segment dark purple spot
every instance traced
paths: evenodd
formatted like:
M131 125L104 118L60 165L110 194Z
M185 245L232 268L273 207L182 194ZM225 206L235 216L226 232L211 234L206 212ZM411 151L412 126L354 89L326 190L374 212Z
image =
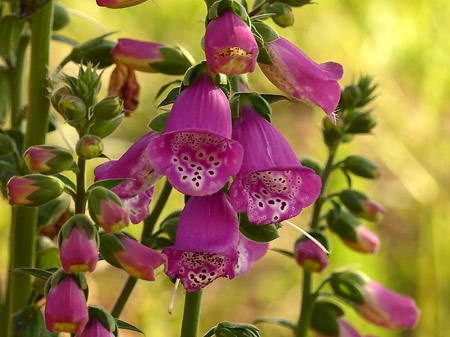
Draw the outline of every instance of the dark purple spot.
M178 167L178 169L181 173L184 169L182 167Z
M263 203L261 202L259 202L258 205L260 208L263 208Z
M208 172L209 175L214 175L214 171L211 170L209 171Z
M207 159L210 161L214 161L214 157L212 156L211 156Z
M188 161L189 159L186 155L185 157L184 155L183 160Z
M185 180L189 177L185 175L185 176L182 177L183 180Z
M287 205L287 203L283 201L280 208L282 209L280 210L284 210Z
M214 166L216 166L220 165L220 162L216 162L215 161Z
M272 200L270 200L269 199L268 204L273 205L276 203Z

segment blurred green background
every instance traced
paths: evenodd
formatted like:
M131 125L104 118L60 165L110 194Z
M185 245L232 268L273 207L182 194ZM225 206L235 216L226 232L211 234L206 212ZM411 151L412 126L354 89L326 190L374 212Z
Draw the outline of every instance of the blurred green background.
M377 328L363 321L348 307L345 314L363 335L441 337L450 336L447 319L450 315L450 275L449 260L450 178L450 60L450 2L443 0L426 1L416 0L379 1L375 0L318 0L317 4L295 9L296 22L293 27L277 30L317 62L335 61L343 64L345 73L340 85L346 85L361 74L371 74L379 84L377 91L378 96L372 106L379 123L373 135L358 137L356 141L342 147L338 157L353 153L364 154L383 165L384 171L382 178L374 183L355 178L355 185L380 202L388 210L384 220L378 225L366 224L381 237L382 245L377 256L365 256L351 251L333 238L331 264L324 272L347 265L357 266L374 279L397 291L415 297L422 312L417 328L411 331L391 331ZM154 0L128 9L114 10L97 7L94 1L60 1L70 9L72 23L60 33L81 42L106 32L116 31L114 38L125 37L157 42L169 45L180 44L192 53L197 62L205 57L199 43L204 31L205 6L202 0ZM256 263L250 272L231 281L220 279L205 289L200 332L204 333L220 321L250 322L259 317L275 316L297 321L302 273L293 261L275 252L269 252L264 259ZM173 287L166 277L160 275L156 282L139 282L121 318L140 327L149 337L178 336L185 292L179 288L172 316L166 313ZM326 158L326 150L321 138L320 127L324 114L319 108L285 102L274 105L273 123L285 134L299 156L312 156L323 162ZM116 160L129 146L148 130L147 125L157 113L154 98L159 87L173 78L160 75L137 73L141 85L140 106L105 143L105 154ZM88 275L91 304L100 304L110 310L128 275L101 262L93 275ZM5 200L0 200L0 244L7 248L10 210ZM258 69L249 78L253 89L266 93L280 93ZM280 229L281 237L272 243L271 247L291 249L298 235L293 228ZM55 41L52 45L51 66L53 70L71 49L65 45ZM286 328L268 324L259 324L264 336L292 336ZM183 206L183 197L174 191L164 214ZM292 221L305 228L309 220L309 208ZM7 251L3 248L0 253L3 285L7 269ZM344 178L337 173L331 180L330 189L344 187ZM52 133L47 143L63 144L60 134ZM75 143L75 136L68 126L63 126L64 133ZM63 70L70 75L76 74L77 67L70 65ZM138 236L142 226L131 226L129 230ZM92 169L102 161L91 162L89 178L92 182ZM105 90L111 69L104 73ZM120 336L135 336L125 330Z

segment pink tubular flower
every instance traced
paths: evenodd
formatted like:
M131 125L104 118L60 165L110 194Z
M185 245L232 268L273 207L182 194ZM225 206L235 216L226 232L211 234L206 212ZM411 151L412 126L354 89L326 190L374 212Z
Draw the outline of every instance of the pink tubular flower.
M233 138L243 146L245 154L240 171L230 187L230 195L232 204L237 212L247 211L247 216L252 223L261 224L269 224L282 221L293 217L299 214L301 210L314 202L320 193L321 183L320 177L315 174L313 170L302 166L290 145L280 132L254 110L251 106L244 104L241 110L241 116L236 121L233 127Z
M345 320L341 317L336 319L339 327L339 333L337 337L364 337L358 333L354 327ZM314 334L314 337L332 337L325 334L321 333L316 330L313 330ZM366 336L369 337L375 337L373 336Z
M114 337L114 334L112 333L104 326L99 318L94 316L89 321L82 333L76 336L77 337Z
M155 172L150 164L148 152L148 146L153 139L157 138L158 134L152 131L143 136L117 161L110 161L98 166L94 171L96 181L108 179L132 179L121 184L112 189L122 201L123 205L128 211L131 221L136 224L140 222L147 216L149 207L153 193L155 183L162 177Z
M216 73L222 73L229 76L233 76L250 72L254 72L258 53L258 47L252 32L248 26L230 9L226 9L218 18L214 19L208 24L205 35L205 50L208 66L211 72Z
M198 291L220 277L227 277L232 280L235 276L235 270L238 259L238 252L239 228L237 215L234 211L225 193L221 191L215 194L202 197L191 197L187 202L180 218L174 246L163 249L162 253L167 255L168 261L168 269L166 273L169 277L178 277L187 291Z
M209 74L203 72L195 82L183 90L177 98L169 115L164 134L153 140L149 148L150 163L158 174L166 175L173 187L182 193L195 196L209 195L220 190L232 175L236 174L241 166L243 151L241 145L231 139L231 112L227 97L213 82Z
M116 235L125 249L114 251L113 254L123 269L129 274L137 278L149 281L155 281L155 270L157 274L160 270L165 270L167 264L167 260L166 256L144 245L129 237L120 234Z
M48 293L47 296L45 311L45 321L47 329L51 332L59 332L80 333L88 321L88 313L85 296L82 289L78 285L76 281L69 275L63 278L57 285L52 287Z
M87 271L92 272L95 270L98 259L98 246L95 237L89 238L85 228L81 229L73 227L67 239L62 239L60 246L60 259L65 272L69 274L73 272L85 272Z
M334 111L339 103L341 91L337 81L341 79L343 75L343 69L340 64L332 62L317 64L293 44L281 37L271 42L264 44L271 58L272 65L259 64L261 69L269 80L282 91L291 96L301 101L309 103L313 103L321 107L330 118L335 122L335 118Z
M239 255L238 261L236 267L236 276L238 276L248 272L253 262L254 262L262 258L266 253L269 247L269 243L262 243L253 241L245 237L243 234L239 233L238 255Z
M378 251L380 244L379 238L372 232L368 228L361 224L355 228L356 236L355 240L349 240L341 237L344 244L356 251L363 253L375 254Z
M98 6L101 6L115 9L129 7L137 5L146 1L147 0L96 0Z
M161 44L130 39L119 39L118 43L113 50L111 54L115 61L119 63L127 66L132 69L147 72L158 72L150 66L150 63L163 60L163 57L159 49L165 46Z
M306 271L313 272L320 272L327 267L328 263L328 258L325 252L315 243L311 240L306 238L300 241L299 241L295 248L295 257L298 264L302 266Z
M418 320L419 311L414 300L407 296L396 293L374 281L371 280L362 287L362 292L364 303L357 305L358 310L363 318L374 324L390 329L413 328Z

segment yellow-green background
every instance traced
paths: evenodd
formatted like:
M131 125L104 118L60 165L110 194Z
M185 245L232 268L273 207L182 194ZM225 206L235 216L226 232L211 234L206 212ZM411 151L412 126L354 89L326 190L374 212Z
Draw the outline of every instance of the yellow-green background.
M345 315L365 335L439 337L450 336L447 320L450 314L449 227L450 210L449 191L450 77L448 56L450 52L450 3L446 0L423 1L417 0L318 0L317 4L295 9L296 21L293 27L278 30L281 35L292 41L317 62L335 61L341 63L346 71L340 85L345 85L360 74L372 74L379 84L378 97L372 106L379 122L373 135L360 137L353 144L342 147L339 157L352 153L363 153L383 165L384 171L382 178L374 183L355 178L355 186L367 192L388 210L380 225L366 224L381 237L381 249L375 257L355 254L333 237L331 264L324 272L347 265L358 266L371 277L397 291L415 297L422 312L416 330L395 332L377 328L363 321L348 307ZM106 32L117 31L113 38L125 37L157 42L169 45L180 44L192 53L197 61L205 58L199 44L204 31L205 6L202 0L154 0L128 9L114 10L97 7L94 0L74 1L60 1L71 9L72 25L60 32L80 42ZM301 271L292 261L274 252L269 252L262 261L257 262L249 273L232 281L221 279L205 289L200 331L204 333L219 321L250 322L258 317L276 316L296 321L299 310ZM156 282L139 282L121 318L143 329L148 337L178 336L182 314L184 290L179 289L172 316L166 313L173 285L161 274ZM299 156L309 155L324 162L326 155L320 132L321 119L324 115L320 109L297 103L277 103L274 107L273 122L290 141ZM125 121L119 130L105 141L105 153L115 160L147 130L146 125L158 112L155 107L154 96L159 87L172 78L160 75L139 73L138 78L141 85L140 105L137 111ZM110 310L126 278L126 274L101 262L94 274L88 275L91 304L101 304ZM3 283L7 272L7 253L10 210L5 200L0 200L1 276ZM258 69L249 78L253 89L268 93L279 93ZM272 247L291 249L298 234L291 227L280 230L281 237L273 242ZM55 68L71 49L56 41L52 44L51 69ZM286 328L266 324L260 324L264 336L292 336ZM183 205L181 195L174 193L164 214ZM293 222L305 227L311 214L308 208ZM343 179L338 173L331 181L331 188L343 187ZM48 143L62 144L62 138L56 133L49 136ZM62 127L73 143L76 137L66 125ZM76 73L76 66L67 66L64 71L72 75ZM131 226L129 230L138 235L142 226ZM108 83L109 69L104 74L104 88ZM92 161L91 171L101 161ZM121 336L133 336L135 333L123 332Z

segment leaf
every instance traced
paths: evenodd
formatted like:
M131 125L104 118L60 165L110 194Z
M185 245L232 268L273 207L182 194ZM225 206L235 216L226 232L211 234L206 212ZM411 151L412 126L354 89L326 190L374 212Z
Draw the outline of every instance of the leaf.
M263 20L267 19L276 15L276 13L264 13L262 14L261 14L254 16L251 17L251 21Z
M77 47L79 44L78 42L68 37L56 34L52 34L51 40L62 42L73 47Z
M87 190L87 192L89 192L95 188L98 187L103 187L109 190L110 190L126 181L135 180L133 179L127 178L125 179L112 179L102 180L95 183L89 186L89 187Z
M256 31L258 31L262 38L264 43L268 43L274 41L279 38L279 34L277 33L275 29L263 22L255 20L253 23L253 27L254 27Z
M134 331L142 334L145 335L143 331L136 327L128 323L116 318L116 322L119 329L124 329Z
M165 128L169 115L168 111L167 113L162 113L157 116L150 122L149 127L153 130L159 133L163 133L165 129Z
M173 104L180 93L180 87L175 87L177 88L172 88L165 98L158 106L158 108L164 106L171 104Z
M283 95L269 94L260 94L262 98L263 98L270 104L272 104L283 100L287 100L287 101L291 102L290 98L287 97Z
M172 85L177 84L181 84L181 80L177 79L169 82L162 86L160 88L157 93L155 97L155 101L156 100L161 96L164 91Z
M0 102L2 102L2 104L0 104L0 128L5 122L6 117L6 113L8 106L10 97L9 92L9 83L8 72L5 66L0 66Z
M76 191L77 190L77 186L67 177L61 174L56 174L55 177L59 179L66 185L70 187L74 190Z
M283 255L288 257L293 258L295 257L294 253L283 249L275 248L271 248L270 250L277 252Z
M264 225L254 224L249 221L246 213L239 213L239 228L241 233L251 240L258 242L264 243L265 242L269 242L279 237L278 230L282 225L278 223L268 225Z
M271 323L278 324L291 329L295 331L296 327L296 325L292 322L281 318L271 317L267 317L265 318L260 318L256 319L253 323L255 324L260 323Z
M52 275L52 273L48 271L42 269L34 268L17 268L12 271L17 272L18 272L36 277L43 280L48 280Z

